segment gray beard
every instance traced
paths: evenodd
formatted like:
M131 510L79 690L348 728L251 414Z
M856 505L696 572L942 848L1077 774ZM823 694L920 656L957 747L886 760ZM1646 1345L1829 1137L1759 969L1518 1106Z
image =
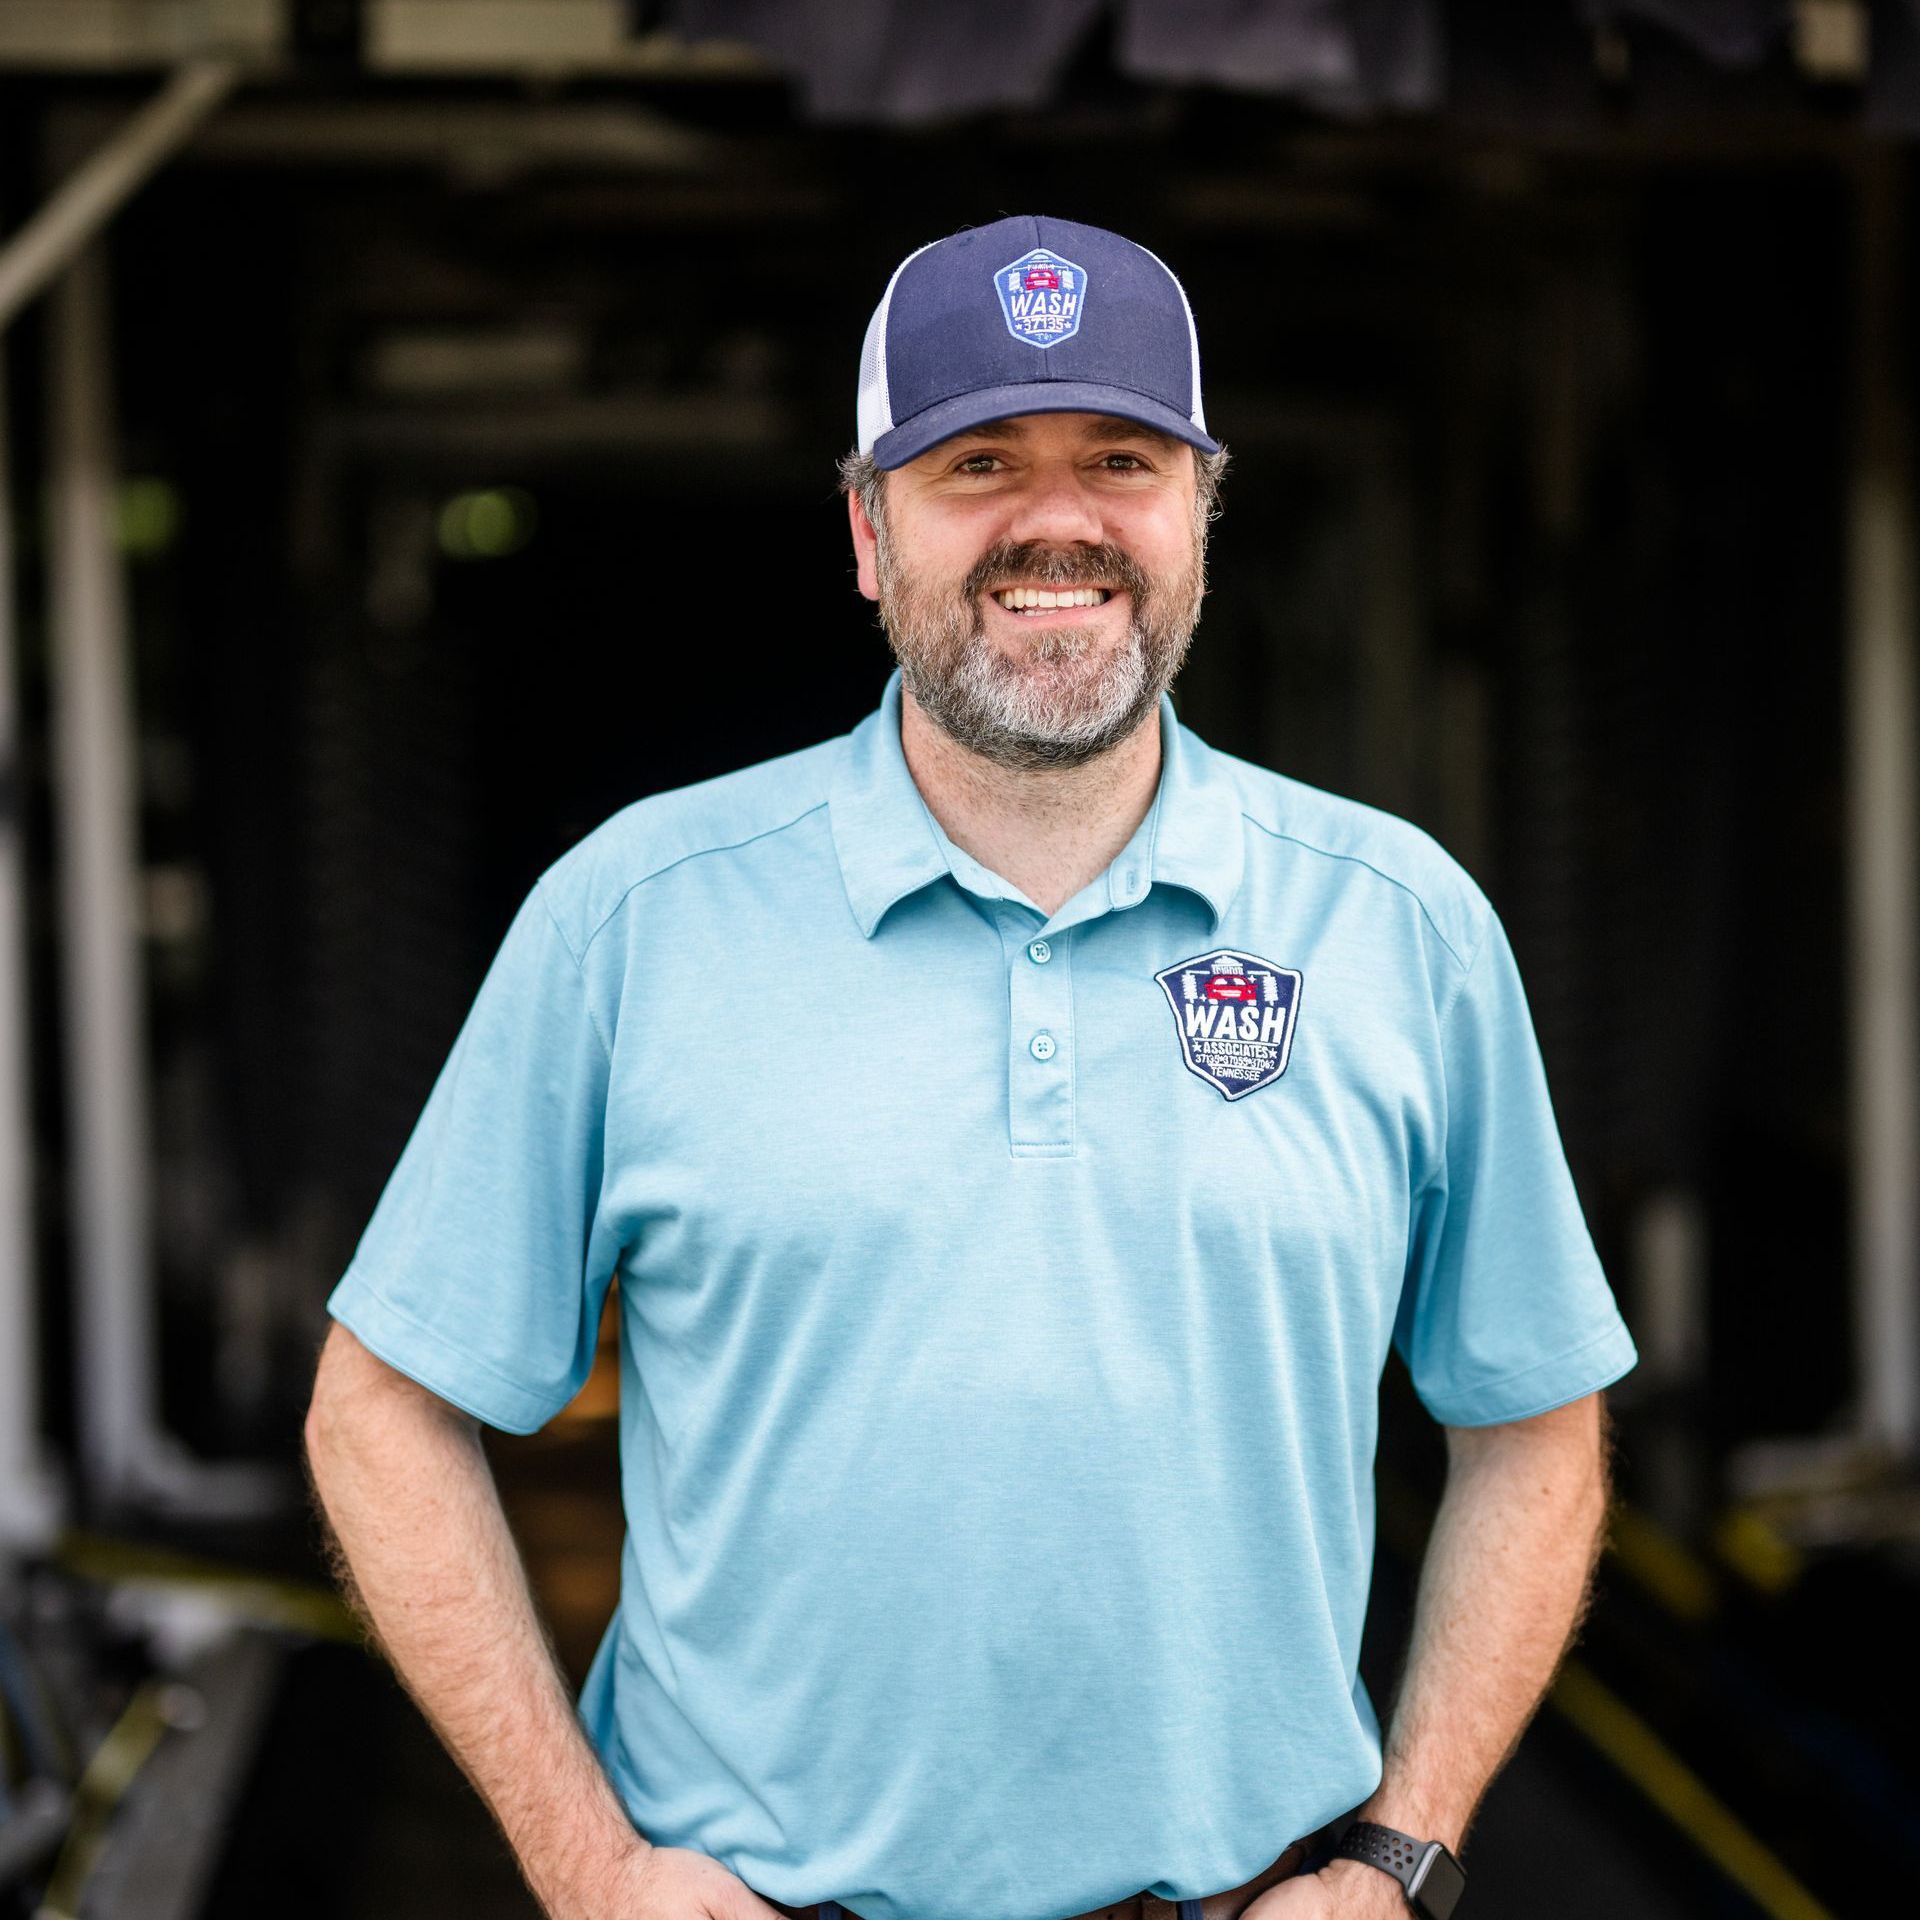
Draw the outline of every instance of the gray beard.
M1191 566L1176 577L1151 581L1131 558L1113 547L1061 550L1001 545L982 557L957 589L944 592L905 574L885 532L877 529L878 614L902 671L903 684L926 714L958 744L994 764L1016 771L1077 767L1125 741L1154 711L1185 660L1204 595L1204 536L1197 537ZM1088 635L1073 629L1039 629L1029 641L1027 662L1008 661L988 642L979 594L990 583L1011 576L1053 587L1099 584L1122 586L1130 595L1129 631L1122 645L1101 659Z

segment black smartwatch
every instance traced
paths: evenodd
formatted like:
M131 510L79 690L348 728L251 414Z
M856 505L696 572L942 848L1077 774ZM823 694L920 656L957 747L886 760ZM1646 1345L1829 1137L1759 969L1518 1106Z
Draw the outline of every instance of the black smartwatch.
M1382 1825L1357 1820L1349 1825L1333 1852L1332 1858L1358 1860L1387 1872L1401 1883L1410 1909L1425 1920L1451 1920L1465 1887L1465 1873L1449 1850L1440 1842L1418 1840Z

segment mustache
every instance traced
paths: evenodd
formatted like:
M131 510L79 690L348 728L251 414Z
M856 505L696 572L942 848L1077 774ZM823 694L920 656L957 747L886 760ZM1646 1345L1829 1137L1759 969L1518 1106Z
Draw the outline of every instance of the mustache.
M993 585L1013 579L1049 587L1103 586L1126 591L1138 606L1150 591L1150 581L1142 568L1123 550L1107 542L1068 548L1048 547L1033 543L1000 542L983 554L964 579L960 596L970 602Z

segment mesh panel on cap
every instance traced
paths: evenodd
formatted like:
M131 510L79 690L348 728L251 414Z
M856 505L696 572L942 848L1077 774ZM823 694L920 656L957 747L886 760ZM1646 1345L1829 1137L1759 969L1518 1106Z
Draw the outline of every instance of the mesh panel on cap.
M1140 245L1140 250L1148 255L1167 275L1179 295L1187 324L1190 352L1191 404L1189 418L1194 426L1205 432L1206 428L1201 397L1199 353L1196 327L1190 303L1178 278L1162 259L1150 249Z
M870 452L878 437L891 429L892 423L888 401L883 348L887 309L891 286L872 316L865 333L860 359L856 406L857 442L860 452Z
M894 290L906 265L936 242L916 248L896 267L871 318L863 342L859 368L856 408L857 448L869 454L878 438L894 426L889 400L886 355L886 325Z

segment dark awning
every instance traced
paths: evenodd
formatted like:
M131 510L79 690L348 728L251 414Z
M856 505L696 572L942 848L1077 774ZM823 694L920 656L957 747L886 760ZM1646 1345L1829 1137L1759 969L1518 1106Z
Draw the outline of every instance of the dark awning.
M1162 85L1204 85L1273 95L1334 116L1448 115L1495 127L1582 126L1724 109L1840 115L1873 132L1920 132L1920 0L1429 0L630 0L635 31L666 29L695 41L726 40L758 48L794 79L800 112L814 122L914 124L1003 110L1045 110L1092 57L1127 79Z

